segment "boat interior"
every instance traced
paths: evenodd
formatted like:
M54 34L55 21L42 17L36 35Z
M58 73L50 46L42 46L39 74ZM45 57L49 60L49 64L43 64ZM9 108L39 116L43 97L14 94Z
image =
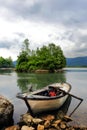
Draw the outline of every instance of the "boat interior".
M59 96L62 95L60 96L64 95L63 92L58 89L53 87L54 86L49 86L48 89L35 93L34 95L36 95L40 96L38 95L43 96L48 96L49 97L53 95L50 95L50 92L54 92L55 94L55 96Z

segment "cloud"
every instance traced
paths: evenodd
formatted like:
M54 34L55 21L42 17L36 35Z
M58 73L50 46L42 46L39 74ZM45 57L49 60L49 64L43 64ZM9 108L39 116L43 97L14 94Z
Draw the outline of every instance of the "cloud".
M10 56L10 51L12 54L12 49L15 54L15 60L17 57L19 51L20 51L24 38L28 38L30 42L30 47L31 49L35 49L38 47L40 47L45 44L46 45L52 42L56 44L56 45L60 45L63 50L66 57L70 57L83 56L87 55L87 42L86 44L87 38L87 1L85 0L35 0L24 0L26 1L20 0L0 0L0 49L4 49L8 50Z
M15 1L16 0L9 1L11 0L4 1L6 0L1 0L0 3L1 9L3 10L5 17L8 16L15 16L10 18L12 19L13 17L14 19L19 18L17 19L21 18L29 20L42 21L52 23L57 23L63 24L69 26L81 26L83 22L84 22L85 25L87 20L86 13L87 9L86 4L87 6L87 1L85 0L72 0L74 1L68 0L37 0L33 0L31 1L27 0L23 1L19 0Z
M9 50L5 48L0 48L0 56L4 57L5 58L11 57L13 59L11 60L16 60L17 59L17 55L20 54L13 49Z
M62 38L61 41L62 42L66 43L65 44L65 47L66 49L63 48L63 49L65 53L66 57L71 57L82 56L86 56L87 54L87 30L84 35L81 29L80 31L78 30L71 30L73 31L68 31L64 33Z
M0 48L5 48L9 49L10 48L10 44L8 42L4 41L0 41Z

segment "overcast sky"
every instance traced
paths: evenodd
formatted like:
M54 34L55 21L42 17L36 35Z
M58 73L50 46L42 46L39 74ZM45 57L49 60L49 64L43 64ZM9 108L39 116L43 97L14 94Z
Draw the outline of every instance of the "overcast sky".
M28 38L30 42L30 47L31 49L35 49L38 47L43 47L41 46L46 45L49 43L55 43L55 44L60 46L64 53L65 57L76 57L87 56L87 0L0 0L0 56L6 58L10 56L11 56L13 60L16 60L19 53L22 45L25 38Z

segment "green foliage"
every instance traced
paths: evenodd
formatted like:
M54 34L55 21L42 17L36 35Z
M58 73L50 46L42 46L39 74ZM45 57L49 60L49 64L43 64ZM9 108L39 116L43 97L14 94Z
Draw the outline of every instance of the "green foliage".
M23 62L28 62L28 56L27 52L23 51L19 54L17 61L17 65L19 65Z
M25 72L23 71L27 72L27 67L28 59L28 55L26 51L22 51L18 57L17 62L16 68L18 70L16 71Z
M11 57L4 59L6 58L0 57L0 68L8 68L13 67L13 63Z
M51 71L51 70L54 71L55 69L59 69L64 67L66 64L66 60L60 47L55 45L55 44L52 43L47 46L43 46L43 47L39 49L38 48L36 52L38 60L39 61L36 61L39 67L41 67L43 69L47 69Z
M18 56L16 69L19 71L23 72L26 71L35 71L37 69L46 69L50 71L50 72L54 72L54 71L62 68L65 67L66 63L66 60L63 54L63 52L60 47L61 46L56 46L55 44L51 43L47 46L44 45L43 47L39 48L36 49L36 51L32 50L32 51L30 50L28 44L29 46L28 39L25 39L23 43L24 44L24 48L26 48L22 50L19 56Z

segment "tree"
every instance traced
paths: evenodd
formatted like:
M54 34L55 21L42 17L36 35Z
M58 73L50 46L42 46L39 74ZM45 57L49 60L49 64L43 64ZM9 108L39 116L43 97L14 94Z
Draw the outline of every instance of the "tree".
M6 58L0 57L0 68L5 67L3 68L8 68L13 67L13 61L12 61L11 57L4 59Z
M48 46L45 46L45 45L40 48L37 48L36 51L32 50L32 52L29 48L29 40L27 39L25 39L23 43L23 47L22 50L19 55L17 60L17 64L16 69L19 71L35 71L37 69L46 69L50 71L50 72L54 72L54 71L62 68L65 67L66 63L66 60L63 54L63 52L60 47L61 46L57 46L53 43L48 44Z
M27 65L30 52L29 45L29 40L27 39L25 39L23 43L23 46L17 60L16 70L19 71L27 71Z
M6 57L7 67L13 67L13 62L11 57L7 58Z
M63 54L63 52L60 47L61 46L56 46L55 44L51 43L47 46L43 46L42 48L39 49L39 47L36 52L37 57L38 61L37 60L37 65L43 69L48 69L48 70L53 72L55 70L62 68L66 65L66 60Z
M4 58L2 57L0 57L0 68L2 68L4 64Z

